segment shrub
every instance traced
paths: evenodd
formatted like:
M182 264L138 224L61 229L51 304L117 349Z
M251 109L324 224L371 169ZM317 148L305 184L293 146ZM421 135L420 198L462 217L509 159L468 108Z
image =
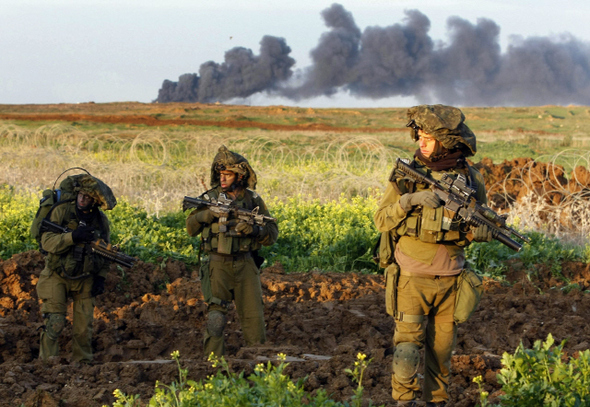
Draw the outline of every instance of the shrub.
M533 349L525 349L521 342L513 356L505 352L502 359L503 367L498 375L498 381L502 386L502 390L505 394L500 396L501 406L528 407L546 406L563 407L579 407L590 406L590 350L580 351L577 358L566 356L563 352L564 341L554 347L554 338L549 334L545 342L537 341L533 344ZM486 398L487 394L482 391L482 405L487 405Z
M157 382L154 396L149 401L148 406L175 406L179 407L208 406L224 407L247 406L279 406L290 407L309 406L336 407L355 406L360 407L362 399L362 379L363 373L370 361L366 361L366 355L358 354L354 371L349 369L347 371L358 385L352 400L352 404L338 402L330 399L324 390L320 389L312 396L303 389L305 378L294 382L282 372L289 365L285 363L286 355L279 354L280 365L276 366L269 362L265 365L261 363L256 366L253 373L246 378L243 371L238 374L231 371L224 357L218 358L212 355L208 358L213 366L221 368L213 375L209 376L206 380L198 382L187 379L188 371L181 368L179 361L179 354L177 350L170 355L177 361L179 372L179 381L168 385ZM118 389L114 393L116 400L112 407L132 407L139 406L141 401L138 395L128 396ZM369 400L369 406L373 405Z

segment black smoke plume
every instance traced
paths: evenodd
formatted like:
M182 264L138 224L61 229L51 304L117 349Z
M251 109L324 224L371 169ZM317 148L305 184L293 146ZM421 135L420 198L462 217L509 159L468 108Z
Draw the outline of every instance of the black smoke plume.
M429 19L417 10L408 10L403 22L386 27L368 27L363 32L356 26L352 14L337 3L321 12L328 30L320 38L318 44L310 53L312 65L294 75L292 68L295 61L287 55L291 52L284 39L267 36L263 38L259 57L245 48L235 48L227 52L223 64L208 62L200 66L199 74L181 75L178 82L164 81L157 102L185 101L194 102L226 101L235 98L244 98L259 92L286 97L296 101L346 91L354 97L376 99L395 96L414 96L419 102L485 106L508 105L517 106L555 104L590 104L590 45L568 34L552 37L513 38L504 54L499 45L500 28L494 21L483 18L473 24L457 16L447 19L448 42L434 41L428 34L431 25Z
M260 55L255 56L251 50L241 47L233 48L225 53L225 62L220 64L210 61L200 65L199 74L185 74L180 76L178 82L165 80L158 94L157 102L212 102L247 97L255 93L274 90L278 83L288 79L293 73L291 68L296 61L288 55L291 51L284 39L265 35L260 42Z

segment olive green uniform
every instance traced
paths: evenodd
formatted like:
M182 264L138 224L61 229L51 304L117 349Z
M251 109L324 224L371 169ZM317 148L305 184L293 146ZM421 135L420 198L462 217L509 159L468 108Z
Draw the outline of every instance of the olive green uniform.
M450 368L451 353L455 345L456 326L453 319L457 275L439 275L417 274L402 267L397 287L397 306L394 345L411 343L417 346L408 348L409 357L417 357L417 349L425 347L425 367L423 396L425 400L437 402L446 400ZM397 240L396 250L424 264L431 264L442 245L451 259L464 257L464 247L468 245L464 225L457 223L452 224L452 230L442 231L443 207L433 209L425 207L406 213L398 203L402 194L408 192L406 183L389 184L375 216L375 222L379 231L393 233ZM414 400L420 388L415 371L400 381L399 375L392 375L393 398L397 400ZM472 169L473 178L478 187L478 201L486 202L485 190L482 176L476 171ZM419 163L416 168L436 179L440 178L442 173L427 171ZM426 189L426 185L414 185L412 192ZM463 171L464 175L470 171Z
M45 267L41 273L36 286L38 297L42 301L41 310L44 319L45 327L41 333L40 346L40 356L43 360L51 356L57 356L59 352L59 335L65 327L68 297L73 298L73 361L91 362L93 358L91 342L93 325L93 315L95 300L91 295L94 275L106 277L109 267L109 262L85 249L84 244L74 245L71 233L61 233L45 232L42 236L42 247L48 252ZM76 203L72 201L58 206L51 212L50 221L59 225L67 227L73 230L77 229L80 222L76 209ZM102 211L95 208L96 213L88 225L95 228L95 237L110 242L110 232L108 220Z
M265 328L262 292L258 268L254 258L262 245L270 246L278 239L278 228L274 220L261 227L256 237L227 237L220 243L219 221L217 217L211 224L199 223L197 213L208 209L204 207L194 211L188 216L186 224L189 235L194 236L201 234L203 250L209 255L201 267L201 283L205 301L209 304L207 329L204 335L204 349L206 357L212 352L219 357L225 353L223 332L228 305L233 301L236 307L244 338L249 345L265 342ZM233 203L240 208L251 210L258 207L259 214L270 216L262 198L255 192L249 189L239 190ZM199 198L216 201L223 192L219 185ZM225 249L219 253L221 244ZM228 222L233 222L229 217Z
M399 200L406 194L412 194L427 190L429 186L398 178L389 183L374 218L377 229L382 233L382 241L394 242L386 250L387 256L396 260L385 271L387 283L386 295L387 309L395 318L393 373L392 378L392 398L401 401L416 400L420 389L417 372L420 360L420 350L424 348L424 384L422 390L422 399L431 404L448 401L448 388L451 356L456 340L456 326L454 318L457 276L465 265L464 248L472 242L468 239L469 227L451 214L443 207L432 208L426 205L402 207ZM408 116L412 121L407 126L415 125L413 139L418 140L417 128L422 129L457 155L469 156L475 152L475 136L463 123L464 117L458 109L441 105L429 106L423 105L409 109ZM487 201L483 178L477 170L469 166L449 164L446 170L433 171L416 157L410 165L417 171L437 180L445 173L455 178L462 173L476 192L476 199L483 204Z

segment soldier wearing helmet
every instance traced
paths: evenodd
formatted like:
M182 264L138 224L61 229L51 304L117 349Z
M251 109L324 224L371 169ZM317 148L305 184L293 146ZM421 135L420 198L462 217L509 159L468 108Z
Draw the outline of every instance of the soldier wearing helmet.
M276 242L278 235L278 228L276 222L272 221L263 226L251 225L245 222L228 219L227 223L239 236L228 237L220 234L220 215L206 205L191 212L186 221L187 232L191 236L201 235L201 247L207 255L201 266L200 272L202 292L208 305L208 312L204 343L205 357L213 353L217 356L225 355L225 346L223 334L229 305L234 301L246 343L250 345L266 341L262 292L258 269L264 260L258 256L258 250L263 246L270 246ZM221 146L214 159L211 169L211 189L201 195L200 199L211 201L231 200L232 204L244 209L252 210L258 207L258 214L271 216L262 198L254 191L257 183L256 174L244 157Z
M103 293L105 288L104 283L109 267L109 261L88 250L85 244L100 238L108 243L110 239L110 231L108 219L101 209L110 210L116 205L116 200L110 188L100 180L88 174L69 176L65 182L72 182L73 198L61 201L50 211L49 221L68 228L73 232L65 233L43 232L41 236L42 247L47 253L45 266L36 285L37 294L42 303L41 307L44 323L40 339L40 358L44 360L59 353L59 336L65 327L68 297L73 298L73 319L72 362L91 363L94 359L91 345L95 297Z
M378 230L390 237L392 259L385 271L388 282L386 292L388 310L395 318L392 396L400 406L416 406L416 400L421 389L417 373L421 358L419 350L424 349L424 379L421 398L431 407L445 405L447 401L451 354L456 340L457 326L453 319L457 277L466 266L464 248L473 241L491 241L492 235L486 225L470 230L465 223L445 217L445 210L440 200L427 186L404 179L394 179L387 187L374 218ZM412 138L419 146L410 165L416 170L438 180L444 174L465 175L476 192L477 200L483 204L487 202L485 187L481 174L467 163L466 158L476 153L476 137L464 122L465 118L460 109L442 105L421 105L409 109L407 113Z

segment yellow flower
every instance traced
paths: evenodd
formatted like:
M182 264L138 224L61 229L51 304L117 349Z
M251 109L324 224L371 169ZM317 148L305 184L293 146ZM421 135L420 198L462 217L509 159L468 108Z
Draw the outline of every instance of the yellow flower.
M219 364L219 360L215 355L213 352L211 352L208 357L208 361L212 363L212 367L216 368Z
M367 355L359 352L357 355L357 359L360 361L364 361L365 360Z
M287 354L282 353L278 353L280 354L277 354L278 359L282 361L285 361L287 356L285 355Z
M483 379L481 375L474 377L473 380L474 383L481 384L483 381Z
M180 351L176 350L171 353L171 357L174 359L178 359L179 357L179 352Z

